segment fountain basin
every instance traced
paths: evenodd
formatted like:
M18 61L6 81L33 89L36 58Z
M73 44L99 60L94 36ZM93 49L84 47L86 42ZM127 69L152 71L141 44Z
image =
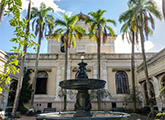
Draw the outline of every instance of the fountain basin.
M104 86L106 82L107 81L97 79L93 79L83 78L84 79L80 78L78 79L72 79L61 81L59 84L59 86L65 89L71 89L80 90L78 89L82 90L97 89L104 88Z
M130 116L129 114L121 112L117 112L105 111L90 111L93 116L91 117L73 117L76 112L74 111L70 111L72 112L57 112L51 113L41 114L37 115L36 120L72 120L70 119L74 120L72 119L77 120L85 120L83 119L90 120L127 120Z

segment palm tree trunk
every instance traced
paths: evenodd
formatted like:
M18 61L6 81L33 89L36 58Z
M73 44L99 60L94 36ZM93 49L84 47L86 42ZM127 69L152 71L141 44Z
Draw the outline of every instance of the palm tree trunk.
M165 20L165 0L162 0L162 9L164 18Z
M131 64L132 78L132 84L133 90L132 88L133 92L133 108L135 112L136 110L136 95L135 82L135 68L134 55L134 48L135 38L135 34L133 30L132 31L132 49L131 60Z
M24 69L25 57L27 49L27 45L24 45L23 52L24 50L24 54L22 58L21 59L21 64L20 68L19 77L17 85L17 89L15 98L13 107L12 114L14 117L16 114L16 113L18 106L20 96L22 87L23 75L25 74L23 73ZM26 35L30 34L29 33L30 25L30 14L31 4L31 0L29 2L28 9L27 20L29 20L27 26L26 31ZM26 41L28 41L28 38L25 38Z
M67 40L65 41L66 45L65 58L65 65L64 68L65 66L64 73L64 80L67 80L67 74L68 60L68 48L69 34L69 29L67 32ZM66 109L67 105L67 96L66 89L64 89L64 106L63 111L66 111L67 107Z
M99 31L97 38L97 79L100 79L100 51L101 37L101 29L99 24L98 26L98 31L99 29L98 33ZM100 90L97 90L97 98L98 110L100 111L101 108L100 103L100 93L99 95L100 91L99 93Z
M38 68L39 59L40 53L40 49L42 36L43 32L42 34L43 30L43 22L40 26L40 30L38 42L37 50L36 59L35 66L34 75L32 81L33 85L32 86L32 90L33 90L30 103L30 108L34 108L33 103L34 105L34 97L36 89L37 76Z
M146 79L147 91L148 97L150 101L151 98L151 88L149 80L148 71L147 67L146 58L144 46L144 41L143 28L143 22L142 13L142 9L141 12L141 23L140 30L141 44L143 59L143 66L145 74ZM150 102L150 107L152 111L152 106Z
M4 4L1 4L0 7L0 25L1 23L2 19L5 8Z

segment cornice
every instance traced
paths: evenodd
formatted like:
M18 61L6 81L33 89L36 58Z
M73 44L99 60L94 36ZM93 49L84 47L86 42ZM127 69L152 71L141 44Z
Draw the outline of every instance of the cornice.
M157 63L163 60L165 60L165 48L159 52L152 57L150 58L146 61L147 63L147 67L150 68L150 67L155 65ZM142 63L137 67L137 71L139 74L142 70L143 72L143 63Z

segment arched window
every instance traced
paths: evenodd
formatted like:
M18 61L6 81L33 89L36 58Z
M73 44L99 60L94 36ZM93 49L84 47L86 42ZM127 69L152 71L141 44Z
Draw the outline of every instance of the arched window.
M36 91L35 94L47 94L47 84L48 74L44 71L40 71L42 72L38 72L37 77L36 87Z
M152 83L150 81L151 93L152 101L155 106L156 104L155 93L154 88ZM149 105L149 99L148 94L146 81L144 85L145 95L147 105Z
M8 106L13 106L15 98L17 86L17 81L13 80L15 81L11 81L9 94L8 99Z
M116 84L116 93L119 94L124 94L129 92L129 86L127 74L123 71L119 71L115 74Z

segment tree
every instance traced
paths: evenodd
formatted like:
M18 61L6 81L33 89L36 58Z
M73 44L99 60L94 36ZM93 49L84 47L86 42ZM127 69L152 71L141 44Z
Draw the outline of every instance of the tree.
M79 40L81 40L82 37L85 33L85 31L83 27L76 25L74 24L79 20L77 15L76 15L69 17L65 14L63 12L63 16L64 20L59 20L58 18L55 22L55 26L59 26L61 27L56 30L55 31L52 35L53 38L57 38L59 40L62 36L65 48L65 64L64 68L65 66L64 73L64 80L67 80L67 73L68 57L68 48L72 47L71 46L71 44L74 49L76 45L76 41L75 37ZM63 111L67 110L66 109L66 93L64 96L64 107Z
M22 58L21 56L21 64L19 74L18 82L17 87L16 94L13 107L12 114L14 116L15 116L19 102L19 100L21 92L23 77L24 65L25 61L25 57L27 49L27 44L24 44L23 50L24 54ZM30 14L31 4L31 0L29 0L28 11L27 18L28 22L26 30L26 34L27 36L25 39L27 40L24 42L28 41L28 38L30 26Z
M32 88L33 90L30 104L30 108L33 108L33 104L35 92L36 86L36 81L38 69L39 55L41 43L41 38L42 40L44 33L44 29L46 34L46 30L47 26L49 28L49 32L51 32L53 30L54 26L54 17L50 14L47 13L51 11L53 12L54 11L53 8L50 7L46 8L46 6L43 2L42 4L41 2L40 9L39 11L38 8L34 7L32 8L31 15L31 19L34 19L32 24L32 28L34 31L34 25L36 21L35 31L35 35L36 37L39 33L38 42L37 50L36 59L34 73L34 75L32 81L33 85Z
M21 93L20 97L21 96L19 100L18 110L22 112L20 113L26 113L27 112L27 108L24 107L24 103L28 103L31 98L32 88L32 84L31 84L28 82L32 79L30 79L30 74L32 73L32 69L30 69L24 68L24 73L22 85Z
M135 69L134 54L135 37L135 33L136 31L137 34L136 37L137 35L136 39L138 43L138 40L138 30L137 33L136 30L137 30L136 22L134 18L135 18L135 14L132 9L130 9L126 11L121 14L119 18L119 22L122 23L120 22L125 22L122 27L121 29L122 35L122 39L124 39L126 34L127 38L127 39L130 44L131 41L132 45L131 61L131 65L132 79L132 85L133 101L134 111L136 111L136 97L135 92L136 94L135 83Z
M4 4L0 4L0 25L2 20L2 19L5 8Z
M101 35L103 38L103 44L106 43L107 35L107 29L111 35L114 36L115 34L114 30L109 26L108 27L107 23L111 23L116 26L116 22L114 20L110 19L105 19L103 16L103 15L106 11L107 10L103 10L99 9L98 11L94 12L92 11L87 14L93 18L87 18L85 22L85 24L89 24L91 25L89 29L89 33L88 36L90 40L93 36L96 43L97 41L97 70L98 74L97 78L100 79L100 51L101 39ZM100 110L100 103L99 94L98 97L98 110Z
M162 0L162 7L164 19L165 19L165 0Z
M151 99L151 89L150 89L151 87L149 81L148 71L147 67L146 58L145 52L144 45L145 38L143 32L145 32L146 39L148 39L149 29L148 24L150 21L152 29L156 28L155 27L154 20L152 16L153 15L157 18L161 20L162 19L162 15L161 14L158 10L156 5L154 1L153 3L153 0L129 0L128 3L128 4L133 10L135 14L136 12L136 14L135 18L137 22L137 26L140 32L140 36L142 52L143 56L143 66L145 74L146 79L147 89L149 99Z

